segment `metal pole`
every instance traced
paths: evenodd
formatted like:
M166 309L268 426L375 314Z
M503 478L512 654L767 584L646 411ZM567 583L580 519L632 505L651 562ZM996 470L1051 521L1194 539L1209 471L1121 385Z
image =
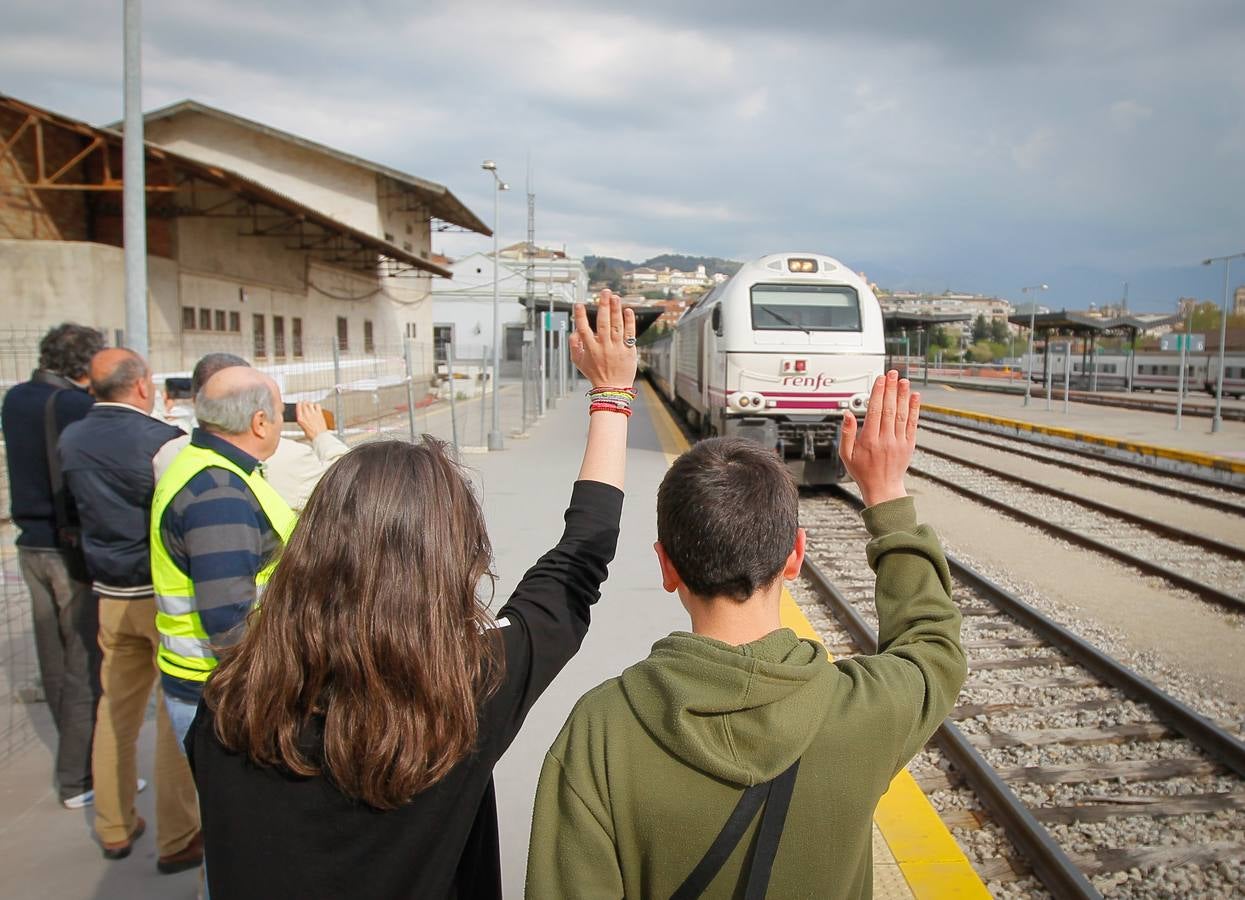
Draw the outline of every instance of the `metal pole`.
M1028 366L1027 368L1025 390L1023 406L1029 406L1031 401L1031 388L1033 369L1033 335L1035 324L1035 314L1036 308L1031 300L1031 313L1028 333L1027 352Z
M539 400L537 418L543 417L547 402L547 387L546 382L548 365L547 360L547 335L545 314L536 308L537 329L540 345L539 368L538 378L539 382L538 399Z
M1045 405L1046 411L1051 411L1052 397L1051 398L1052 388L1053 372L1051 371L1049 363L1049 347L1050 339L1048 334L1046 341L1046 351L1047 363L1044 367L1046 377L1045 380Z
M123 156L123 250L125 273L125 302L126 340L128 347L145 358L149 358L149 337L148 328L144 148L141 85L141 0L124 0L124 123Z
M554 360L554 349L551 343L549 350L549 365L548 380L549 408L554 408L556 404L556 398L554 388L554 378L553 374ZM554 312L554 301L552 291L550 286L548 294L549 308L549 333L551 341L554 333L555 335L553 318Z
M1066 416L1070 412L1070 407L1069 395L1070 385L1071 355L1072 347L1070 342L1065 348L1064 359L1064 395L1063 399L1064 403L1064 407L1063 411Z
M565 323L560 323L559 332L559 397L564 397L566 393L567 344L566 337L566 327Z
M495 181L494 200L494 225L493 232L494 254L494 270L492 311L493 315L492 346L493 371L492 376L492 427L488 435L487 446L490 451L504 449L500 425L500 413L498 403L498 378L500 370L499 323L499 286L500 270L498 226L499 222L499 200L501 185L494 172ZM484 399L482 395L481 402L483 408Z
M1175 429L1181 431L1184 394L1185 394L1187 348L1191 323L1192 306L1190 306L1190 315L1186 322L1184 332L1180 337L1181 354L1179 367L1178 388L1178 397L1176 411L1176 420Z
M1220 431L1222 424L1221 406L1222 400L1225 365L1225 351L1226 329L1228 315L1230 271L1232 256L1225 259L1224 297L1220 327L1217 382L1214 412L1211 425L1211 432L1216 433Z
M481 361L482 380L481 380L479 397L480 409L480 435L482 442L487 440L489 449L492 449L491 444L491 432L486 439L485 431L486 427L485 423L487 406L487 383L482 378L487 375L488 369L488 360L490 356L489 348L486 346L483 350Z
M334 411L337 436L341 439L344 435L344 420L342 408L342 393L341 380L340 349L338 340L335 336L332 340L332 346L334 381L333 389L334 395Z
M521 430L526 431L528 420L528 397L529 379L528 366L530 354L529 350L529 346L526 342L521 345L521 383L522 387L521 404L522 411Z
M459 445L456 411L456 386L455 373L454 344L452 340L446 344L447 362L447 372L449 383L452 443L457 457Z
M414 372L411 352L413 340L407 338L404 343L404 357L406 372L406 388L408 404L408 418L410 439L413 444L416 440L415 402L414 383Z

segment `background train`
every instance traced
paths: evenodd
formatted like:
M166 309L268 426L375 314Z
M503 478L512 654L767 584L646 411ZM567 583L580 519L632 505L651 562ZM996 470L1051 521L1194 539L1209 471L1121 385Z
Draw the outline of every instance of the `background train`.
M1071 355L1070 386L1076 389L1126 390L1129 356L1121 353L1103 353L1089 359L1074 351ZM1134 390L1177 390L1180 365L1180 352L1143 351L1135 354L1132 360L1133 371L1132 384ZM1204 391L1211 395L1215 393L1219 370L1218 352L1198 351L1185 353L1185 393ZM1225 354L1223 396L1245 397L1245 352ZM1062 387L1066 356L1052 345L1049 366L1053 387ZM1045 383L1044 354L1034 354L1032 378L1035 382ZM1029 360L1027 354L1021 358L1021 371L1028 371Z
M743 436L777 449L803 485L826 484L846 478L837 452L844 409L863 416L873 379L882 373L885 359L882 312L867 283L836 259L816 254L780 252L745 264L731 279L713 289L685 313L670 332L641 349L642 364L654 385L701 435Z

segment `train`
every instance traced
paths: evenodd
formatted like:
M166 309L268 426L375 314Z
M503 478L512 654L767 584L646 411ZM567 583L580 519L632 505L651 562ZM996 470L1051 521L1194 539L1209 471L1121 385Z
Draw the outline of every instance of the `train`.
M1118 391L1127 390L1130 359L1126 353L1100 353L1091 358L1084 358L1075 351L1071 354L1070 386L1074 388ZM1181 353L1175 351L1142 352L1132 355L1132 387L1134 391L1178 390ZM1204 391L1214 396L1219 374L1219 358L1217 352L1198 351L1185 353L1185 393ZM1245 397L1245 353L1224 354L1223 396ZM1054 387L1061 387L1064 380L1065 355L1053 346L1049 359L1050 378ZM1039 383L1045 382L1045 355L1036 353L1032 361L1032 379ZM1029 371L1029 358L1027 354L1021 358L1021 371Z
M882 310L869 285L845 264L822 254L793 252L767 255L743 265L734 276L710 290L665 334L641 348L641 365L654 386L699 435L741 436L772 448L782 457L801 485L831 484L848 479L837 452L844 411L864 416L873 380L884 371L885 351Z

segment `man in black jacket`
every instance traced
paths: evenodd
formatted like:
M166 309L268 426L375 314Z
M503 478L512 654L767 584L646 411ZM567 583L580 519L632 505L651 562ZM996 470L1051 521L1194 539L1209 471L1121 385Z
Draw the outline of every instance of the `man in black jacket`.
M137 741L153 686L157 684L156 652L159 644L150 566L149 521L155 482L152 460L157 450L181 431L150 416L156 393L146 361L128 349L106 349L95 355L90 367L91 387L97 401L85 418L66 428L59 446L65 479L79 511L86 562L99 598L99 643L103 653L101 698L94 741L95 830L107 859L127 857L146 824L135 811ZM178 745L164 702L157 702L156 770L159 870L168 874L196 866L203 860L195 789L185 757Z
M56 463L56 444L63 428L87 414L93 402L85 388L89 362L104 343L99 331L67 322L47 332L39 346L39 365L28 382L16 385L6 393L0 413L5 441L12 517L20 532L17 543L20 568L31 595L34 635L43 689L58 736L55 773L60 800L68 808L79 808L92 801L91 749L98 693L99 657L95 606L77 538L77 518Z

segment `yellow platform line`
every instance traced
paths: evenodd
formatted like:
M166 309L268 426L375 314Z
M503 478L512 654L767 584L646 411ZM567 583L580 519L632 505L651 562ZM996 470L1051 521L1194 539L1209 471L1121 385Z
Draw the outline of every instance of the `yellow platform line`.
M1245 475L1245 462L1211 454L1184 450L1089 433L1061 427L1044 425L974 411L928 404L922 404L922 411L968 419L974 421L1057 437L1134 453L1141 455L1187 463Z
M874 821L896 861L916 900L942 900L946 898L990 898L990 893L906 767L894 779L875 810ZM668 464L672 463L689 445L659 397L645 381L640 387ZM780 621L800 637L822 643L822 639L784 585L780 606Z

